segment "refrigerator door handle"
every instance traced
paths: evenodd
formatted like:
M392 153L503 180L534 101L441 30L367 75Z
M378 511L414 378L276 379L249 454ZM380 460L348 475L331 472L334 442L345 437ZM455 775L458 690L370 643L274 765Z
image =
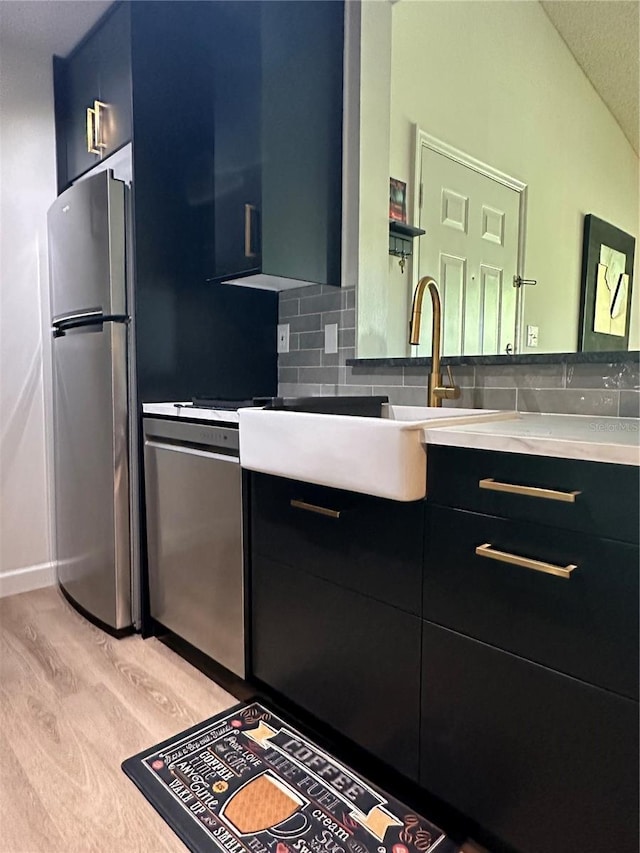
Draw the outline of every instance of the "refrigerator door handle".
M70 315L60 319L54 319L52 326L53 337L57 338L65 335L68 330L85 327L96 326L101 326L106 322L128 323L129 319L128 315L122 314L110 314L105 315L102 311L97 312L84 312L80 314Z
M102 316L104 313L102 308L90 309L79 312L73 312L52 317L52 326L55 327L63 325L68 321L73 320L81 320L90 319Z

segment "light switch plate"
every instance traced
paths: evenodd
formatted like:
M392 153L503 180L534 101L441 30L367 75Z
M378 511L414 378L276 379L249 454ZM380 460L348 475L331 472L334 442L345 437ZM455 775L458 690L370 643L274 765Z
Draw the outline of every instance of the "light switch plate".
M324 348L325 353L330 354L334 354L338 352L338 324L327 324L324 328L325 335Z
M538 347L538 341L539 327L534 325L527 325L527 347Z
M289 344L290 324L278 324L277 329L277 353L281 354L289 352Z

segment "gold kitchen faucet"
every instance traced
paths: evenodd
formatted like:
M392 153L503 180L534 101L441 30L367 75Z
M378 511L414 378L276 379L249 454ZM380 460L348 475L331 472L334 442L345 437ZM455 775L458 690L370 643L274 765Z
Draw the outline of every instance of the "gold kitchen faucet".
M441 365L441 303L436 281L430 276L425 276L419 280L414 293L409 330L409 344L414 345L419 344L422 303L425 288L428 288L432 303L432 340L431 369L428 382L428 406L433 407L441 407L443 399L458 399L460 395L460 388L453 383L450 366L447 366L450 385L445 387L442 383Z

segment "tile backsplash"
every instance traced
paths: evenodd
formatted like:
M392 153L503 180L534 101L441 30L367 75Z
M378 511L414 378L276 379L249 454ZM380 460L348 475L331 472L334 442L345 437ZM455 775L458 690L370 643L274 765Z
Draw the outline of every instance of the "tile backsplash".
M279 322L290 324L290 352L279 356L279 395L284 396L301 396L325 394L388 394L391 403L403 405L426 405L427 366L391 366L347 365L346 361L355 357L356 317L354 287L338 289L319 285L280 293ZM623 357L613 363L568 363L560 358L552 364L454 366L452 370L454 381L463 390L459 401L445 401L444 405L480 408L514 409L526 412L543 412L640 417L640 372L637 354ZM324 353L324 326L332 323L338 324L338 354Z

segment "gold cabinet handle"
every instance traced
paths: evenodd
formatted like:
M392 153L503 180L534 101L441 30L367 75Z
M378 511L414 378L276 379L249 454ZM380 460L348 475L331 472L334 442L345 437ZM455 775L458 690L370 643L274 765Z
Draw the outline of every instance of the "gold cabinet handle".
M493 491L502 492L564 502L575 503L577 496L581 494L580 490L568 492L529 486L523 486L496 481L492 478L487 478L479 481L478 484L479 488Z
M108 148L107 143L104 139L104 125L103 114L108 108L108 104L97 100L93 102L96 116L95 125L95 135L96 147L100 149Z
M256 257L256 253L252 251L252 218L253 214L256 210L256 206L249 204L245 204L245 245L244 249L245 257L250 258Z
M107 109L109 105L95 99L93 107L87 108L86 120L87 140L87 148L89 153L102 154L102 149L106 148L107 144L103 139L103 124L101 111Z
M338 519L340 518L340 511L335 510L315 505L296 499L291 499L290 503L291 507L315 513L329 518Z
M566 579L570 579L572 573L578 566L571 564L564 567L530 558L518 556L511 553L493 549L491 543L486 543L476 547L475 551L476 555L497 561L506 563L560 577Z
M92 108L87 108L86 115L87 149L89 153L99 154L100 152L95 145L95 110Z

